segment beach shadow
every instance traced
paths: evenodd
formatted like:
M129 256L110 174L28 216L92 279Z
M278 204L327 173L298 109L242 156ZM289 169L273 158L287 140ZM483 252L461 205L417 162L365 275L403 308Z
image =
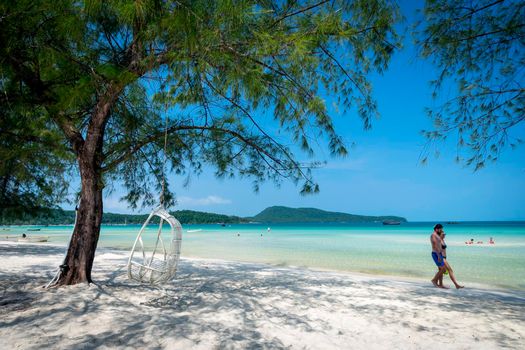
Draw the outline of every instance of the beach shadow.
M449 312L498 320L504 319L519 326L525 321L525 300L522 296L481 290L442 291L433 287L409 282L396 282L371 278L358 279L334 273L322 273L300 268L292 269L260 264L187 260L181 260L177 276L172 282L160 287L139 284L126 280L126 256L96 261L93 273L97 285L68 287L45 291L40 288L46 277L52 275L53 269L29 265L15 277L6 272L0 272L0 278L10 285L3 290L7 302L0 305L0 329L12 329L22 327L27 336L37 339L28 348L33 349L57 345L69 348L125 347L158 349L180 345L183 349L211 343L214 348L281 349L289 347L282 339L268 331L284 329L291 334L321 333L338 335L345 332L328 319L317 316L313 309L350 313L373 319L384 327L397 325L400 319L410 319L401 326L434 336L439 329L431 322L437 315L424 315L429 305L436 306L444 313ZM494 332L491 336L502 347L513 347L519 345L519 340L508 333ZM395 303L381 302L390 298L392 288L404 288ZM18 247L0 247L0 255L17 256ZM40 247L37 252L26 252L37 255L58 254L53 248ZM75 331L75 325L84 332ZM108 323L100 328L101 322Z
M8 257L15 256L19 257L22 256L29 256L56 255L64 255L66 247L38 244L24 243L20 243L5 245L0 240L0 256Z

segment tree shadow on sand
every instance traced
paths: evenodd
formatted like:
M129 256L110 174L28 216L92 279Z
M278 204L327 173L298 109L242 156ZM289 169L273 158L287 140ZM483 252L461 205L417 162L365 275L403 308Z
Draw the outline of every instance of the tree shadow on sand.
M264 328L280 328L304 334L318 332L336 337L347 331L329 320L317 316L311 309L315 308L360 315L371 319L382 327L398 325L400 319L412 319L401 326L434 336L437 328L422 321L417 313L424 314L430 304L437 305L443 313L457 312L470 317L488 318L496 322L503 319L513 322L517 327L525 321L525 300L522 295L478 290L444 291L412 282L393 282L382 279L345 277L341 274L316 272L298 268L291 269L259 264L182 260L177 277L173 282L160 287L137 284L126 279L125 257L113 254L114 258L104 258L100 264L95 260L94 278L98 281L95 286L76 286L45 291L40 288L47 280L41 276L52 276L53 267L27 266L15 277L2 272L0 278L10 284L2 290L11 302L0 306L0 331L23 327L25 336L36 339L28 348L35 349L48 346L73 348L120 347L147 348L152 349L169 347L176 343L186 347L212 344L216 348L276 349L287 348L289 344L268 332ZM507 333L495 332L491 336L501 347L518 347L520 339ZM370 301L371 292L378 301L390 299L392 288L402 288L405 292L393 303ZM16 256L14 246L0 249L0 255ZM87 334L68 330L73 326L87 326ZM96 329L92 327L105 322L107 326ZM29 254L44 254L47 247L38 252ZM47 254L56 254L56 250L50 249Z

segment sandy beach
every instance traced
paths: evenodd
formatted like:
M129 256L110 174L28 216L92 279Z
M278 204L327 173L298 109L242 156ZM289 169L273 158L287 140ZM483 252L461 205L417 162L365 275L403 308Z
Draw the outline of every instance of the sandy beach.
M182 259L176 279L162 288L141 285L128 281L125 274L126 252L107 249L98 249L93 272L94 284L47 290L42 288L51 278L64 253L64 247L41 244L7 243L0 244L0 338L5 349L42 349L136 348L155 349L383 349L418 349L437 346L444 349L479 349L522 348L525 343L525 293L475 288L460 290L439 290L422 281L399 280L392 278L246 263L198 259Z

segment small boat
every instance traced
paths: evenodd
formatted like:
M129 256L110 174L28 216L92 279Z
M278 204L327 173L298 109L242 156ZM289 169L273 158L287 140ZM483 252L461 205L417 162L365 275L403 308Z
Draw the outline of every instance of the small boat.
M384 221L383 220L383 225L400 225L401 223L400 221L388 220Z
M459 222L455 221L447 221L446 224L451 224L449 225L455 224L459 224Z
M27 231L39 231L42 229L40 228L31 228L27 229Z
M41 242L46 242L48 241L48 237L44 236L35 236L29 237L29 236L24 238L22 237L18 238L17 241L20 242L36 243Z
M48 236L30 236L23 234L26 236L20 236L18 235L14 236L12 235L0 236L0 239L15 242L35 243L44 242L48 242L49 238Z

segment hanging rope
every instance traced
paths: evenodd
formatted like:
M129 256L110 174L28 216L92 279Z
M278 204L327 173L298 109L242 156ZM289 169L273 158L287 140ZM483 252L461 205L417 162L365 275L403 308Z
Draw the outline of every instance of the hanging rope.
M160 199L160 205L152 211L140 230L131 250L127 265L128 275L129 279L144 283L157 284L169 281L175 276L180 256L182 236L182 227L179 221L166 211L165 207L167 150L168 132L168 103L166 98L164 109L165 126L164 135L164 156L162 166L162 179ZM148 244L143 240L143 236L147 240L149 235L146 231L148 225L154 217L159 217L159 224L154 247L152 252L148 251ZM163 235L163 225L165 221L170 227L170 236L169 244L165 244L165 240L166 234ZM157 181L160 179L156 175Z
M165 108L165 124L164 145L164 156L162 170L162 190L160 198L160 204L163 208L164 206L165 194L165 186L166 180L165 181L166 174L165 176L166 171L165 170L167 158L167 146L168 124L167 108L167 103L166 101Z

